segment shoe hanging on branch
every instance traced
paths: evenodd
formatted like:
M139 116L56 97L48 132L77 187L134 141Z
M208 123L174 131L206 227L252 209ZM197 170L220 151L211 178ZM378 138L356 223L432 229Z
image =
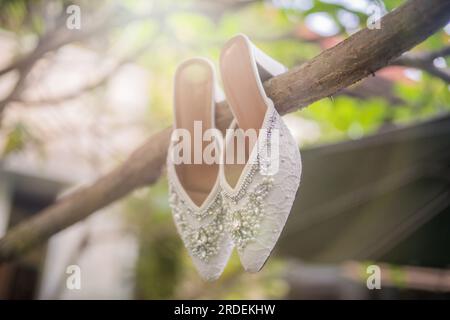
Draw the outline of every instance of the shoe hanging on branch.
M412 48L446 25L450 19L450 0L410 0L384 16L380 22L380 29L364 29L352 35L332 48L326 50L311 60L283 74L265 81L264 86L267 95L274 103L280 115L297 110L323 98L329 97L369 75L386 66L403 53ZM87 217L94 212L125 196L137 188L155 183L159 178L165 162L171 131L171 127L153 135L124 162L114 170L85 187L80 188L8 231L0 241L0 261L6 261L18 257L29 249L42 243L58 232ZM232 118L231 113L224 107L225 102L219 104L216 120L217 127L223 129L228 126Z

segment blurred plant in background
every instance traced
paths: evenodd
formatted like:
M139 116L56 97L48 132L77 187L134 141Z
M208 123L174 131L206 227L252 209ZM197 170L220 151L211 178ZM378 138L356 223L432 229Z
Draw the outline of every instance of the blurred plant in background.
M307 61L366 25L370 0L284 0L262 1L249 0L181 1L52 1L0 0L0 110L1 114L0 143L3 159L20 159L20 155L32 154L42 162L50 163L56 152L52 145L71 145L66 151L67 157L86 162L96 174L103 172L122 159L148 135L170 125L172 114L172 77L178 63L192 56L205 56L217 62L223 42L238 32L246 33L256 44L290 68ZM262 272L252 275L244 274L237 257L233 256L222 278L214 283L204 283L197 277L173 225L167 201L167 182L162 180L154 186L134 193L122 202L124 215L138 237L140 246L136 272L136 298L281 298L289 289L283 278L283 261L272 258ZM332 97L317 102L305 109L286 116L287 123L302 147L358 138L398 125L430 118L450 110L449 82L426 71L405 66L391 66ZM450 42L450 26L416 47L415 52L432 52L440 50ZM82 26L78 33L69 32L65 26L65 7L72 2L80 6ZM436 57L432 63L434 68L444 70L450 62L448 57ZM114 92L120 88L130 91L133 96L117 101ZM399 0L385 0L385 7L388 12L404 2ZM141 75L145 86L136 92L134 83ZM69 68L71 64L87 66L81 70ZM81 73L81 79L70 76ZM12 64L14 69L2 69ZM52 68L61 62L59 69ZM57 86L65 83L62 90Z

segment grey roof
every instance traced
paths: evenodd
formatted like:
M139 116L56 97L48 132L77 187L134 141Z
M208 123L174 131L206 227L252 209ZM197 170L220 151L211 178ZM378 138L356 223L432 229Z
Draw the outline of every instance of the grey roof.
M400 244L413 239L415 234L429 222L443 213L450 216L450 116L447 115L417 124L401 128L393 129L357 140L309 149L302 151L303 171L301 186L293 210L276 250L280 254L318 262L338 262L350 259L396 259L392 254ZM405 247L408 252L397 252L395 256L402 256L406 262L419 261L429 248L420 246L426 242L415 239L416 246ZM434 244L428 240L427 245L433 245L436 256L447 256L450 238L444 236L448 243ZM436 225L425 238L443 238L437 232L440 225ZM450 263L450 257L441 263ZM450 224L448 224L444 230L450 230Z

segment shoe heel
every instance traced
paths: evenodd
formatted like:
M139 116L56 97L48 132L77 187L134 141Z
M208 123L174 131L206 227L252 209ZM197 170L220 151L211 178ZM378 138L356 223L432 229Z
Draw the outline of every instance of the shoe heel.
M239 34L232 39L242 38L246 42L248 46L251 50L255 62L257 67L260 80L263 82L267 80L280 74L287 72L288 68L265 53L253 44L249 38L244 34Z

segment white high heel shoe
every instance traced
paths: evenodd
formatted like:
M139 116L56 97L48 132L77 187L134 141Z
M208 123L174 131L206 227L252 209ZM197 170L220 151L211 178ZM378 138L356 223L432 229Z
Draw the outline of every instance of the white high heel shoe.
M176 73L174 83L174 128L168 153L167 162L167 172L169 184L169 202L172 209L174 221L185 245L201 277L206 280L216 280L222 273L232 251L233 245L229 235L225 231L225 214L223 210L219 179L219 164L206 164L206 163L196 164L179 163L179 159L174 159L180 152L180 145L176 143L181 133L189 133L191 138L189 148L183 150L183 159L186 155L195 158L193 152L195 151L193 135L195 135L195 121L201 121L202 130L215 129L215 99L217 92L213 65L208 60L201 58L195 58L186 61L179 66ZM219 131L214 141L220 154L222 142ZM206 145L202 142L202 156ZM183 135L182 142L186 142Z
M235 118L226 134L222 165L220 169L220 181L223 191L223 204L227 213L227 229L238 251L242 263L246 271L253 272L259 271L267 260L277 241L288 217L299 186L302 166L299 149L295 141L263 88L262 81L269 77L285 72L287 69L255 47L245 35L238 35L227 42L222 51L220 65L226 98ZM257 131L257 142L246 149L245 165L226 164L228 154L232 154L236 161L235 148L232 144L235 138L235 131L238 127L244 130L252 129ZM266 151L268 147L270 155Z

